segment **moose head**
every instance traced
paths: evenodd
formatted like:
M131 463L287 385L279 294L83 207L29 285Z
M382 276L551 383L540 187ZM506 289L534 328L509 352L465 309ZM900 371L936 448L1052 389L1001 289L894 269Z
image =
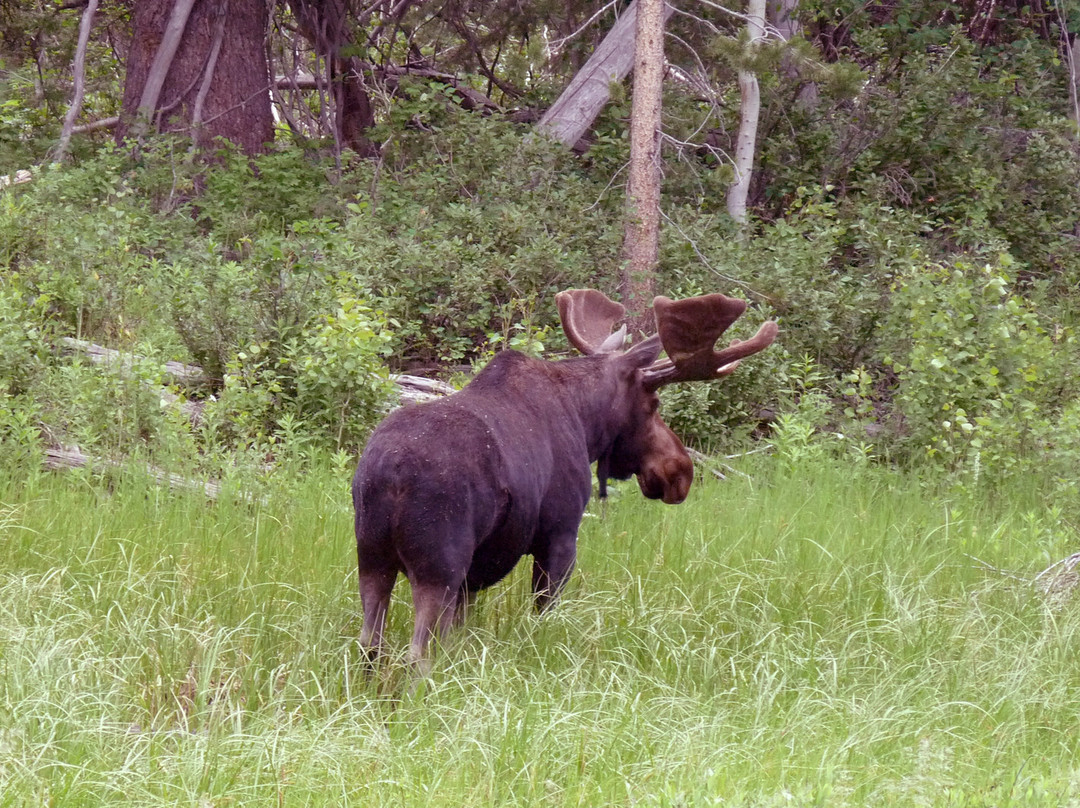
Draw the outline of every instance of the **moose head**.
M555 296L563 329L570 343L585 355L607 354L622 359L631 358L626 390L619 398L624 405L623 423L610 447L599 457L596 467L601 497L605 496L607 479L626 479L635 474L643 495L674 505L685 500L693 479L693 464L681 441L660 417L657 390L667 384L688 381L707 381L728 375L738 368L741 359L767 348L775 339L778 328L774 321L764 323L753 338L744 341L734 340L722 351L715 351L716 340L745 312L746 302L717 293L676 301L658 295L652 304L658 332L624 353L626 326L613 331L614 325L625 316L626 308L593 289L570 289ZM657 359L661 348L668 354L666 359Z

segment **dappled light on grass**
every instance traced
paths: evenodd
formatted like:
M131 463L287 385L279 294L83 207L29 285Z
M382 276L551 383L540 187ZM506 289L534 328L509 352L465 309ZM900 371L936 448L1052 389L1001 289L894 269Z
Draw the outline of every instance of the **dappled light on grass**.
M107 491L67 478L39 477L2 484L0 537L0 793L21 803L416 804L863 805L872 802L917 805L1059 804L1077 796L1073 762L1078 751L1080 614L1072 603L1049 603L1030 582L1036 573L1075 548L1076 534L1063 520L1039 513L1033 490L999 491L993 501L964 500L887 471L814 468L798 475L761 465L749 481L705 482L677 509L642 500L629 484L604 507L595 502L583 528L578 568L561 605L543 617L532 613L527 566L478 599L465 624L437 650L431 678L418 684L402 659L412 617L407 585L395 594L388 621L389 657L372 674L357 645L358 609L349 507L326 494L346 487L327 473L310 475L264 503L206 502L130 483Z

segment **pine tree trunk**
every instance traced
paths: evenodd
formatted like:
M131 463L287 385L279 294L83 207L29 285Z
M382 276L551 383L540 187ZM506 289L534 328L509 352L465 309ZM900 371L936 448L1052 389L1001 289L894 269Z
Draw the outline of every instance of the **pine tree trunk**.
M660 155L661 96L664 67L664 0L638 0L631 122L631 152L626 199L622 273L620 287L623 302L631 313L630 327L637 332L651 331L650 316L645 314L654 294L655 272L658 256L660 186L661 182Z
M268 17L266 0L193 0L185 20L182 13L173 14L182 5L168 0L141 0L134 4L132 44L128 56L118 140L145 131L187 132L201 145L212 145L214 137L225 137L249 153L260 153L274 136L269 87L270 78L264 46ZM175 51L169 58L170 22L180 34Z
M353 45L349 3L342 0L290 0L290 6L297 21L299 33L312 44L324 67L333 104L332 134L338 147L348 146L362 156L371 157L378 155L377 148L366 135L376 120L369 93L364 81L360 59L341 53L348 46Z

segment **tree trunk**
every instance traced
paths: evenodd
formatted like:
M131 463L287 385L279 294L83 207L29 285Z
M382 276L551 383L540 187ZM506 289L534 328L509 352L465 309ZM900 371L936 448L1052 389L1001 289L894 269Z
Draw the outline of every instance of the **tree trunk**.
M78 43L73 66L73 75L74 87L73 98L66 115L62 128L60 139L55 151L54 159L61 162L65 159L76 121L82 106L85 89L85 60L91 29L98 4L98 0L89 0L81 20Z
M728 190L727 201L727 213L741 225L747 222L747 199L756 147L756 134L760 111L760 91L756 76L752 71L743 69L738 73L741 98L741 115L735 155L735 180ZM753 49L764 34L765 0L749 0L747 7L748 48Z
M609 100L611 83L622 81L634 66L638 0L633 0L583 67L574 76L570 83L537 124L537 130L558 140L565 145L583 151L587 148L587 144L578 145L580 140ZM665 22L673 12L673 7L664 3L662 14Z
M325 67L333 109L331 120L332 135L339 149L344 144L363 156L377 156L378 150L366 135L375 122L374 111L359 59L342 55L343 48L352 44L348 2L344 0L290 0L290 5L297 20L300 33L310 42Z
M1063 30L1061 39L1063 56L1069 78L1070 116L1076 125L1080 126L1080 35Z
M800 27L797 16L799 0L768 0L767 16L779 39L788 42L800 33ZM800 69L789 52L782 57L781 69L786 77L798 87L796 103L799 108L805 110L812 110L817 106L819 94L817 84L811 81L803 82Z
M650 331L646 309L653 297L655 272L658 256L660 185L661 179L659 142L662 104L661 96L664 67L664 0L638 0L631 126L631 152L626 198L623 261L620 289L623 302L631 313L630 327L639 332Z
M199 145L210 145L214 137L224 137L241 147L247 153L259 153L273 137L269 72L264 45L268 19L266 0L181 0L175 4L166 0L140 0L134 6L132 43L128 55L118 139L148 131L188 132ZM184 16L185 2L191 12Z

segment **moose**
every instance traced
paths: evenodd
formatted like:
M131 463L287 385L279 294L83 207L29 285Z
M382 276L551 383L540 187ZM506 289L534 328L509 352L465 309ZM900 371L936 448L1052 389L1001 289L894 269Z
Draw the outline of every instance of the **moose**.
M415 618L408 659L423 669L429 641L463 619L465 609L476 592L502 580L525 554L533 557L532 584L536 608L542 612L555 600L575 565L577 534L592 489L590 467L596 461L600 497L605 496L608 479L624 480L635 474L644 496L675 505L685 500L693 479L693 464L682 443L659 416L657 389L673 382L714 380L734 372L742 359L768 347L778 334L776 322L766 321L752 338L715 351L715 342L745 310L746 302L716 293L675 301L659 295L653 302L657 333L625 350L626 325L611 333L626 309L597 290L573 289L555 295L565 336L584 356L556 361L537 360L512 350L500 351L466 387L446 398L402 408L390 414L373 433L361 457L352 486L363 621L360 642L372 661L380 654L387 608L398 573L403 571L411 583Z

